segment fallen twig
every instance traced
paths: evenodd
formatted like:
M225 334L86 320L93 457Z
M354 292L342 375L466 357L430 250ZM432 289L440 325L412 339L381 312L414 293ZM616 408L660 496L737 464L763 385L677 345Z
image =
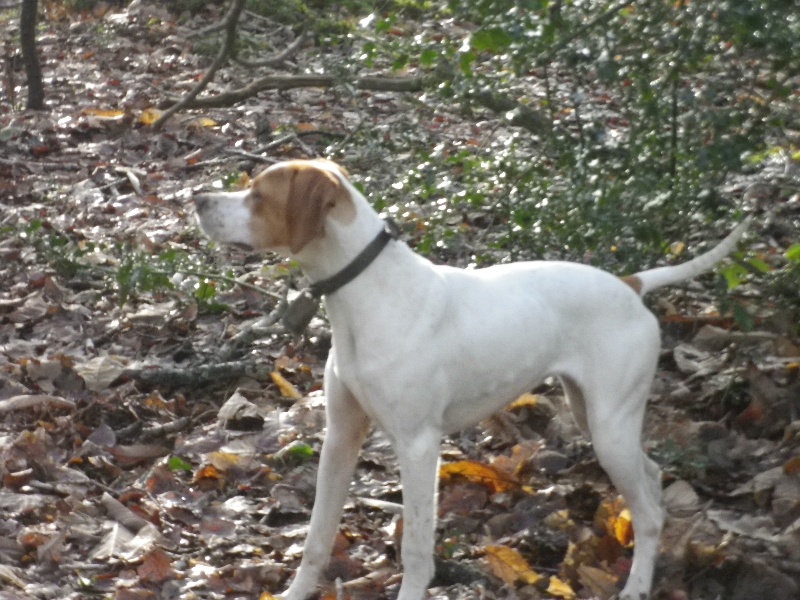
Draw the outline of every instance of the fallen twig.
M331 75L269 75L255 80L245 87L202 98L194 98L187 102L181 101L182 107L191 108L216 108L232 106L265 90L285 90L309 87L329 88L344 83L340 77ZM354 79L351 84L358 89L377 91L406 92L418 92L423 90L431 79L427 77L381 77L369 76ZM172 99L164 103L168 106L178 100Z
M246 377L261 381L266 381L270 379L270 369L262 363L248 362L224 362L215 364L209 364L186 368L164 367L151 367L127 369L122 372L121 377L132 379L146 385L156 386L197 388L224 381Z

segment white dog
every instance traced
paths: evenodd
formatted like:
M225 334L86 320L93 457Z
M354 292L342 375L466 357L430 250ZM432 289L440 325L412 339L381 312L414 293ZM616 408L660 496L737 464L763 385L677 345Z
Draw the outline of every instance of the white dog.
M562 262L525 262L469 271L432 264L386 232L384 222L334 163L318 160L283 162L270 167L255 178L250 189L241 192L200 194L194 198L202 228L213 240L292 255L314 283L312 295L323 296L334 342L326 365L327 431L321 454L315 501L301 565L284 598L303 600L315 591L318 579L328 561L359 450L372 421L389 436L399 460L404 495L402 554L404 574L398 600L421 600L432 577L440 441L443 435L479 422L550 376L558 376L576 419L593 442L599 460L631 510L636 538L632 570L620 597L626 600L648 599L664 520L659 466L644 454L640 442L644 410L661 346L658 322L640 300L648 291L698 275L726 256L745 232L746 221L711 251L682 265L652 269L623 279L589 266Z

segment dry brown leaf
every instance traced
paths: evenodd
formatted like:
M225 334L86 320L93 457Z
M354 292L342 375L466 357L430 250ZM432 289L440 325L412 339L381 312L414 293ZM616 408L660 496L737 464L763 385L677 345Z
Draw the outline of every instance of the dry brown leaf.
M487 546L484 550L488 561L493 573L509 585L513 585L519 582L534 585L544 578L535 572L517 550L506 546L496 546Z
M172 568L169 556L161 549L155 548L144 555L142 563L137 569L137 573L142 581L147 582L160 583L167 580L175 578L175 573Z
M519 487L519 483L507 474L491 466L473 461L465 460L442 465L440 469L440 477L442 481L448 481L455 477L460 477L472 482L486 486L494 493L502 493Z
M205 465L196 472L194 479L194 483L199 484L203 483L205 488L211 481L212 483L212 487L221 486L224 481L224 478L222 474L217 468L212 465Z
M595 597L604 598L611 598L617 591L618 580L615 576L598 568L586 565L582 565L578 567L578 573L581 584L590 590Z
M119 445L108 449L109 453L121 464L130 465L144 461L168 455L170 453L170 449L164 446L153 444L134 444L130 445Z
M800 456L795 456L787 461L783 466L783 469L786 474L793 475L800 473Z
M102 355L94 358L85 363L75 365L74 369L84 381L86 387L89 391L98 392L107 389L115 380L119 378L126 369L126 365L117 357L106 355Z
M55 408L75 409L75 403L69 400L60 397L43 394L37 394L35 395L18 395L4 400L0 400L0 414L8 412L21 410L43 405L48 405Z

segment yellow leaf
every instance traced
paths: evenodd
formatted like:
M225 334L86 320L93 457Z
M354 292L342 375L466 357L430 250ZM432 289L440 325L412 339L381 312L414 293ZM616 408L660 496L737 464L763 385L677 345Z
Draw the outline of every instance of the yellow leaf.
M196 472L194 478L194 482L196 483L202 480L220 480L222 477L222 473L212 465L204 465Z
M243 456L232 453L220 451L216 451L209 454L208 458L211 466L223 473L233 467L240 465L243 461Z
M632 518L629 509L625 508L616 518L613 523L614 536L620 544L626 547L629 547L633 545L633 537Z
M209 128L217 126L217 122L209 118L203 117L198 117L190 121L188 125L193 128Z
M569 510L563 509L549 514L545 517L544 522L549 528L561 531L567 531L571 530L575 527L575 523L570 517Z
M283 397L293 399L300 399L303 397L296 388L278 372L275 371L270 373L271 379L279 389Z
M670 245L670 251L672 255L677 257L681 255L684 251L687 245L683 242L679 241Z
M621 497L611 501L605 501L601 503L597 510L595 517L595 524L601 529L618 541L624 547L633 547L633 535L632 520L630 512L625 506L624 501Z
M119 120L125 117L125 111L116 109L97 109L87 108L82 112L86 115L91 116L103 120Z
M571 587L565 582L554 576L553 575L550 579L549 585L546 591L550 595L569 600L575 600L577 596Z
M513 409L517 409L525 407L535 407L538 403L538 398L536 395L529 393L525 393L520 396L513 402L508 406L509 410Z
M440 469L440 477L443 481L447 481L456 476L464 478L471 482L480 484L486 486L494 493L500 493L515 489L520 485L508 475L498 470L491 466L467 460L443 464Z
M533 571L530 566L517 550L504 546L487 546L485 549L486 556L493 573L507 584L512 585L519 581L529 584L535 584L541 580L542 576Z
M148 108L141 113L138 118L138 122L143 125L151 125L162 115L162 111L154 108Z

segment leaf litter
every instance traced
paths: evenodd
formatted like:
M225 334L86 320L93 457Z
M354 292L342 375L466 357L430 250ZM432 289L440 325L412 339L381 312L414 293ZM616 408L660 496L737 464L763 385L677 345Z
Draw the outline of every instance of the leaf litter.
M44 24L57 44L42 45L48 65L55 65L49 113L5 112L0 116L4 145L0 150L1 200L0 381L0 579L6 598L266 597L285 586L298 563L311 508L324 421L321 381L329 334L319 320L304 341L273 334L256 340L243 352L257 368L200 372L224 342L273 311L295 278L287 264L209 246L193 226L188 192L237 172L240 186L255 164L246 155L228 151L250 148L262 116L301 133L349 131L364 110L385 128L419 128L425 118L402 98L375 93L349 103L330 91L295 90L289 103L276 94L257 97L236 108L211 110L178 118L160 133L149 128L158 116L155 87L182 92L205 61L187 49L187 30L156 5L144 5L150 21L115 12L89 17L65 14ZM723 317L691 317L711 306L702 294L665 299L657 309L665 326L665 348L645 435L650 452L665 468L665 500L669 513L656 589L661 598L756 598L768 584L773 599L795 598L800 570L799 341L779 333L734 331ZM610 598L628 573L633 541L629 515L566 412L558 389L545 385L488 422L444 441L434 598ZM374 432L365 444L321 598L392 598L398 588L401 487L388 440ZM326 145L290 138L272 151L279 158L325 153ZM437 136L462 135L471 125L456 114L436 119ZM234 266L227 279L267 289L270 295L202 273ZM91 29L104 18L110 27L103 47ZM354 158L353 170L371 162L366 153ZM196 292L206 286L223 309ZM157 378L171 368L175 379Z

